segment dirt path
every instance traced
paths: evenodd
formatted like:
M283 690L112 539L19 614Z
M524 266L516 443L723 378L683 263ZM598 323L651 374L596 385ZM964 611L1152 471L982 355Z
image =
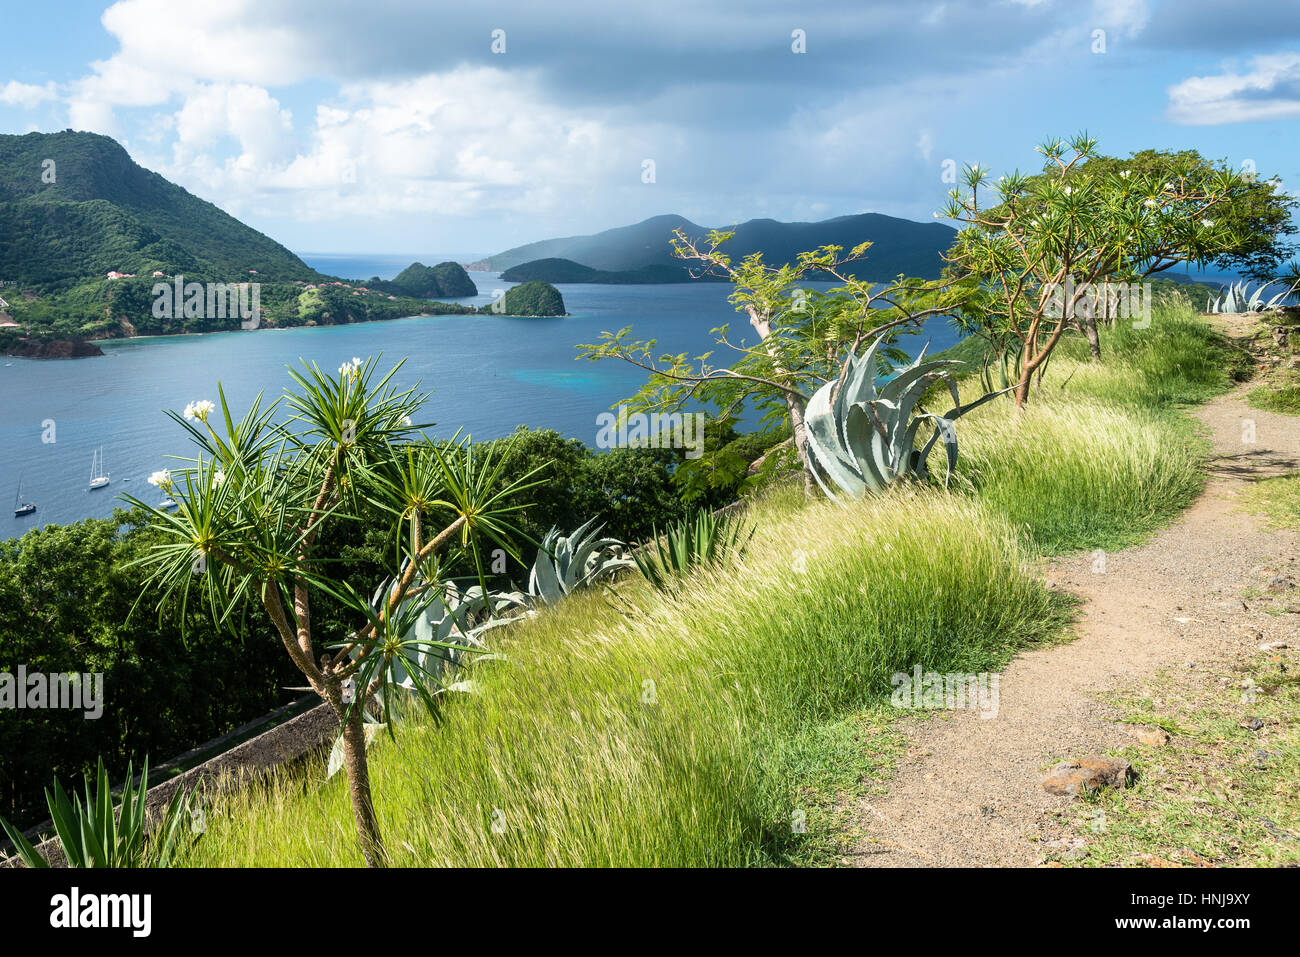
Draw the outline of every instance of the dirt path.
M1253 608L1243 593L1264 587L1281 572L1300 580L1300 536L1291 531L1270 531L1236 504L1242 488L1252 480L1300 469L1300 419L1250 409L1240 389L1197 410L1215 443L1210 480L1204 494L1177 522L1144 545L1105 556L1104 573L1095 573L1091 554L1053 561L1046 574L1053 584L1087 599L1074 642L1020 654L1002 671L998 717L984 721L972 710L949 711L908 722L909 747L886 796L862 801L859 820L866 835L849 857L858 866L1033 866L1044 858L1042 843L1060 836L1052 815L1071 800L1050 795L1039 786L1045 770L1058 761L1133 743L1116 721L1121 715L1097 700L1097 693L1129 686L1135 677L1171 665L1193 667L1212 658L1252 653L1265 641L1300 639L1295 615L1272 616ZM1255 423L1255 443L1243 443L1243 419Z

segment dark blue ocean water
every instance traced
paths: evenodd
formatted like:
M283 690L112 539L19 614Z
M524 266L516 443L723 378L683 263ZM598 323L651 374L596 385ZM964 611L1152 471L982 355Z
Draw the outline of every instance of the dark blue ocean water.
M260 391L273 399L290 383L284 369L306 358L332 374L344 360L383 354L385 363L408 357L395 382L433 391L424 416L444 436L461 429L478 439L498 437L520 425L553 428L594 446L598 415L641 386L646 373L622 361L577 361L574 344L597 341L601 332L631 325L637 337L658 339L660 351L698 354L716 349L709 330L730 321L737 336L755 339L743 317L727 302L728 284L707 283L644 286L568 285L559 287L571 316L557 319L515 319L493 316L424 317L341 326L124 340L103 343L105 356L74 360L25 360L0 357L0 506L0 537L19 534L35 525L110 514L120 492L127 491L149 501L163 496L144 482L150 472L176 464L166 456L192 454L186 436L162 412L201 399L217 400L217 382L240 414ZM355 278L390 278L415 258L431 264L437 257L306 257L316 269ZM105 490L87 491L92 455L101 445L112 484ZM481 295L465 302L488 303L505 284L493 273L472 273ZM13 519L10 506L21 474L26 499L39 505L35 515ZM934 351L951 345L957 338L942 319L925 330ZM55 442L41 441L48 421L53 421Z

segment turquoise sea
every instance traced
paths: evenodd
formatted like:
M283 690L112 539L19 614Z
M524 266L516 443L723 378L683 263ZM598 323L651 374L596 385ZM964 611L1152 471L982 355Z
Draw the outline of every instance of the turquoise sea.
M260 391L274 399L289 382L285 368L306 358L332 373L345 360L382 354L385 363L407 357L396 383L432 391L425 416L442 436L462 429L478 440L502 436L520 425L551 428L594 445L598 415L638 389L646 373L622 361L578 361L574 344L597 341L601 332L631 326L635 336L658 339L660 351L698 354L716 349L709 330L730 321L737 337L755 338L743 317L727 301L726 283L663 285L560 285L570 317L551 319L515 319L493 316L424 317L340 326L123 340L102 343L105 356L74 360L0 359L0 503L9 506L21 475L25 498L39 506L34 515L13 519L11 507L0 513L0 535L17 535L36 525L109 515L123 490L147 500L163 496L144 482L150 472L176 464L167 456L191 454L184 432L161 413L200 399L216 400L218 381L235 409L242 412ZM303 256L316 269L350 278L390 277L415 259L432 264L433 256ZM937 351L957 340L945 320L932 320L923 338L904 345L915 350L927 339ZM495 273L471 273L481 295L461 302L486 303L507 286ZM87 491L92 455L100 446L112 483L107 489ZM52 421L54 442L42 442Z

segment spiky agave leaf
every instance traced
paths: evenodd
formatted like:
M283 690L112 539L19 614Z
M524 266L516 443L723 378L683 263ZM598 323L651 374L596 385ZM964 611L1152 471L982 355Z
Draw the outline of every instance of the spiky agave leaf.
M599 536L601 526L594 526L595 518L584 523L570 535L564 537L555 526L550 529L540 543L536 559L530 571L527 593L515 592L500 596L514 604L527 607L537 603L554 604L571 592L612 575L619 569L633 566L634 562L621 554L626 546L618 539Z
M927 458L936 441L943 440L948 465L946 482L956 464L957 444L953 420L1010 389L988 392L975 402L962 406L951 370L962 363L955 360L924 360L926 349L878 389L875 381L877 338L862 357L848 356L841 376L816 391L807 406L808 452L813 464L813 475L829 497L838 501L836 492L857 499L869 491L879 491L903 477L928 478ZM932 384L945 381L955 406L942 416L919 410L919 403ZM922 424L931 425L932 434L921 450L916 448L917 433Z

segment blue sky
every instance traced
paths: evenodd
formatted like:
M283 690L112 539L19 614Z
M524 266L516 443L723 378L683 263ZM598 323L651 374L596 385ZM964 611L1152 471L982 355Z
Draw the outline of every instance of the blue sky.
M669 0L611 5L605 0L457 4L398 0L126 0L113 4L72 1L57 6L5 3L6 57L0 67L0 132L82 129L114 135L135 159L299 251L489 253L532 240L598 230L673 211L710 226L759 217L808 221L870 210L927 221L944 198L943 161L1035 169L1035 143L1087 128L1104 152L1122 155L1143 148L1192 148L1300 189L1300 3L1290 0L1231 2L1136 0L1025 0L778 3L765 0Z

